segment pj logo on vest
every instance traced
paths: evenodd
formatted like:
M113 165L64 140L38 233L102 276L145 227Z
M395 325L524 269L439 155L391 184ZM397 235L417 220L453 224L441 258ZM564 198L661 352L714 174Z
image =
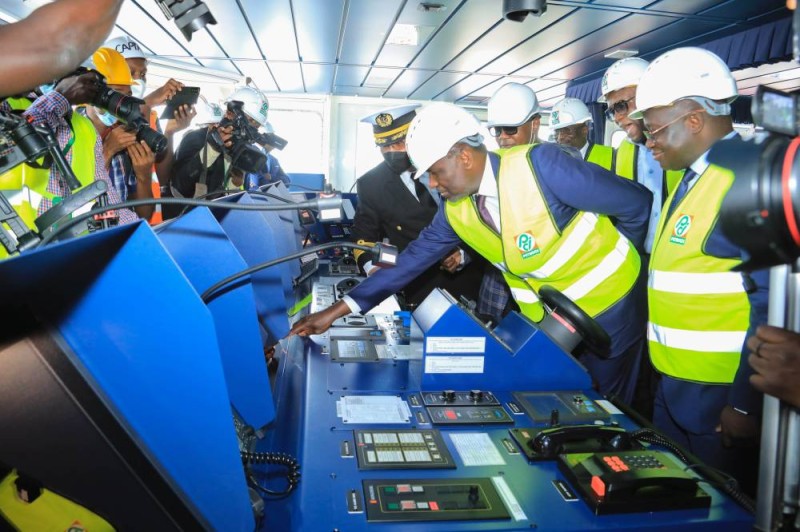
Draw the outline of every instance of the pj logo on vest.
M673 228L673 232L669 242L680 245L684 245L686 240L686 235L689 231L691 227L693 217L683 213L678 219Z
M526 259L538 255L541 251L538 246L533 235L529 231L516 236L516 244L522 255L522 259Z

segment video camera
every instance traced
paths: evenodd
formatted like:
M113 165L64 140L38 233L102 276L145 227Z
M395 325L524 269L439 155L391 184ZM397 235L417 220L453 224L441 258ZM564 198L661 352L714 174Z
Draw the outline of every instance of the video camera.
M243 102L236 100L227 103L228 110L233 116L232 120L225 116L219 123L220 127L232 127L231 147L225 147L218 130L214 129L210 136L210 143L218 151L229 155L232 167L247 173L258 173L265 167L267 156L252 144L257 143L264 143L264 134L259 133L257 128L250 124L243 110Z
M736 178L721 206L720 219L722 229L729 238L746 252L746 259L738 269L749 271L777 265L793 263L800 255L800 200L799 181L800 159L797 155L800 144L800 121L798 96L761 86L753 97L752 112L754 122L770 133L748 142L738 138L718 142L709 153L709 162L734 170Z
M104 109L113 114L122 121L130 132L136 132L136 141L144 141L157 156L167 148L167 141L166 137L150 127L149 122L141 113L140 106L145 103L143 100L125 95L108 87L104 81L100 80L100 87L92 101L92 105Z

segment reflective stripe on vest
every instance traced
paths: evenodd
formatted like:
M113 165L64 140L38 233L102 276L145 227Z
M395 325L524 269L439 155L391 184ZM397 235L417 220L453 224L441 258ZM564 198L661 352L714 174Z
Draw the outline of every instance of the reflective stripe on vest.
M638 167L638 154L640 147L626 138L622 142L616 150L616 161L614 171L618 176L637 181ZM683 171L666 171L667 194L671 194L675 189L679 183L683 175ZM664 177L664 173L662 173L662 180Z
M555 224L551 213L540 191L536 174L530 162L530 151L537 147L521 146L496 152L501 156L498 183L501 218L501 236L489 228L480 217L472 197L446 203L445 212L451 225L460 238L491 262L504 264L504 275L524 314L533 319L541 318L543 310L533 291L546 284L566 293L591 316L596 316L625 296L635 283L640 263L639 258L629 241L615 229L608 218L591 213L578 212L561 232Z
M595 164L607 170L611 170L614 164L614 151L612 147L592 143L589 147L585 160L588 162Z
M648 299L650 314L648 337L652 362L658 371L678 379L711 384L731 384L739 366L741 351L749 324L750 305L741 275L730 270L741 263L740 258L719 258L704 253L703 247L716 222L722 201L733 181L733 172L711 165L677 206L669 218L661 216L653 248L648 285ZM665 204L672 203L672 193Z

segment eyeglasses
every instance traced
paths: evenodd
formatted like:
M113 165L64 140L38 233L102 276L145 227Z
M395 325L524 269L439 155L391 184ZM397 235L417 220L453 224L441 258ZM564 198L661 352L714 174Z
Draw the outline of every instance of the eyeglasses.
M628 99L616 102L608 108L605 112L605 114L608 119L613 121L616 114L628 113L629 107L629 103L636 98L634 96Z
M643 132L644 136L649 140L654 139L672 125L692 114L698 112L702 112L702 109L696 109L681 115L656 129L651 131L646 128Z
M518 130L518 126L493 126L488 128L490 134L494 137L499 137L503 132L508 136L512 136L517 134Z

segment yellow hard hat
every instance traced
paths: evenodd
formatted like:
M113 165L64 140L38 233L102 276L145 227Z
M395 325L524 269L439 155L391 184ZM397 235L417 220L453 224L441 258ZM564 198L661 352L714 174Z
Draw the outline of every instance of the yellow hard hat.
M131 86L133 82L128 64L120 53L113 49L104 47L97 50L92 57L92 62L96 70L105 76L107 85L124 85Z

